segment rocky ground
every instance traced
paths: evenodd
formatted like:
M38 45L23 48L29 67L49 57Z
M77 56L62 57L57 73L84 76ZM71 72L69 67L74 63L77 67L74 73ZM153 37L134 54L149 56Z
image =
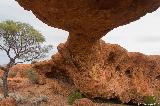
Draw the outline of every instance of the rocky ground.
M0 106L45 106L69 106L69 102L68 101L69 97L71 94L72 91L73 93L76 89L74 85L74 84L69 83L64 80L61 79L61 76L57 77L49 77L51 78L43 77L36 77L37 73L36 72L29 75L31 72L31 65L26 65L22 64L13 67L10 72L8 80L9 86L9 93L10 97L6 99L3 98L2 85L2 81L0 78ZM77 99L73 104L73 106L112 106L120 106L123 104L106 103L102 103L105 102L110 102L108 101L96 100L96 101L100 103L95 103L95 100L86 98L81 98L83 99ZM0 73L0 77L2 77L2 73L3 71L1 69Z

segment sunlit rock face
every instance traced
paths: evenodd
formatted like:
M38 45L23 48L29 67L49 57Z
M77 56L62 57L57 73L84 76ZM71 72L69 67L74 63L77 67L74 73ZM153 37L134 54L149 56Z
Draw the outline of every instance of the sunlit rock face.
M138 19L143 16L147 13L156 10L160 5L160 0L17 0L21 6L28 10L30 10L41 20L51 26L55 27L69 31L70 34L66 43L65 44L61 44L57 47L58 53L52 56L52 58L49 62L47 68L51 67L49 71L53 71L58 70L67 74L73 81L73 82L78 89L85 94L93 98L95 97L110 98L119 98L122 102L126 103L130 101L136 102L143 102L143 97L151 95L157 96L157 95L160 90L160 56L147 56L140 53L130 53L126 50L118 45L108 44L99 39L112 29L119 26L127 24ZM44 70L45 64L41 63L36 63L35 67Z
M88 37L93 38L97 37L99 38L103 36L109 31L116 27L117 27L121 25L127 24L138 19L142 16L146 14L147 12L151 12L155 10L159 7L159 0L17 0L25 9L30 10L41 20L51 26L55 27L74 33L81 33L79 34L86 36L84 37L90 36Z

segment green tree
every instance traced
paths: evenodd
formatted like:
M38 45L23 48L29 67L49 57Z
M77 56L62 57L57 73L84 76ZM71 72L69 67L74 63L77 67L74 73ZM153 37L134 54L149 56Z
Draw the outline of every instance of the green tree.
M44 36L28 24L19 22L16 22L8 20L0 23L0 50L5 52L7 55L9 59L9 63L5 66L0 66L0 70L1 68L4 72L3 77L3 87L4 97L7 97L8 95L8 86L7 81L9 70L13 65L17 65L16 64L34 60L37 59L43 58L47 56L46 54L52 49L52 46L50 45L44 45L42 44L46 41L45 40Z

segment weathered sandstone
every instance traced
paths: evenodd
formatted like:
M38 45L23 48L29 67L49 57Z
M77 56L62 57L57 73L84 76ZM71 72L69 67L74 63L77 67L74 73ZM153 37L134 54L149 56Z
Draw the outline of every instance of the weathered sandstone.
M75 106L96 106L92 101L86 98L81 98L83 99L79 99L75 100L74 104L72 105Z
M12 98L8 98L10 97L6 98L5 98L0 101L0 106L17 106L16 101Z
M160 56L150 56L144 55L140 53L130 53L126 50L118 45L108 44L101 40L100 38L116 27L127 24L138 19L146 14L146 13L154 11L160 6L160 0L17 0L21 6L28 10L32 10L33 13L41 20L48 25L66 30L70 32L67 42L58 46L58 53L53 56L51 60L47 63L45 63L50 70L47 70L53 72L58 69L61 73L65 73L74 83L77 88L82 92L88 96L92 97L113 98L118 97L122 102L126 103L130 101L139 102L143 101L144 96L152 95L156 96L160 89ZM35 67L40 67L38 68L42 69L46 66L39 63L36 63Z

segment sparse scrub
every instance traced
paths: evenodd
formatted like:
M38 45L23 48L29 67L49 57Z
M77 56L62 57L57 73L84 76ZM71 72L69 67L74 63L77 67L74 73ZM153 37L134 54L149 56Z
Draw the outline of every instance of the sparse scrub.
M84 95L78 90L74 90L76 91L71 92L68 98L68 101L69 105L72 105L76 99L80 99L84 98Z
M25 104L27 101L27 99L18 93L9 93L9 97L14 99L15 101L16 99L16 103L19 104ZM4 99L4 95L0 94L0 100Z
M34 84L38 84L39 83L38 74L34 71L35 70L31 68L32 69L30 69L27 71L27 75L30 81Z
M156 97L154 96L145 96L144 98L144 102L146 106L155 106L156 104Z
M9 72L9 73L8 77L11 78L12 78L16 77L17 73L15 72Z
M27 102L27 99L23 96L18 93L9 93L9 97L10 97L16 100L17 104L23 104Z
M38 96L40 97L36 97L31 100L31 104L34 106L39 106L41 103L46 102L48 101L48 97L43 95Z

